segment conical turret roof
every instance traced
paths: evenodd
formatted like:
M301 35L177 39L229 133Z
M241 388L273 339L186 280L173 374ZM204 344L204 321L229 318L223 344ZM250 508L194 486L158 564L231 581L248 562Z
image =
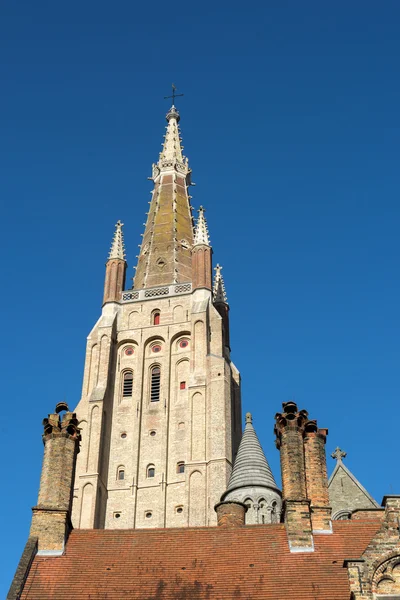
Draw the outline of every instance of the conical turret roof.
M240 488L259 486L279 490L252 423L252 417L250 413L246 413L246 426L245 427L226 492L224 496L231 491Z

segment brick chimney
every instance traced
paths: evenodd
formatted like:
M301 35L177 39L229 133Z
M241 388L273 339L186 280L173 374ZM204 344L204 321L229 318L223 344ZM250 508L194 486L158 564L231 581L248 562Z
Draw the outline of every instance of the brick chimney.
M306 480L307 496L311 503L311 513L312 527L314 532L325 533L332 533L331 514L331 509L329 500L328 483L325 446L328 429L318 429L317 421L309 421L305 424L304 439L304 447Z
M217 521L219 527L240 527L245 525L245 515L247 510L247 506L241 502L235 501L225 501L219 503L215 505L214 509L217 513Z
M283 499L283 513L291 552L309 552L314 550L312 532L310 502L307 495L303 438L305 425L308 421L308 413L304 410L298 411L297 405L293 402L285 402L283 406L283 412L275 415L276 422L275 429L277 447L280 451Z
M38 554L58 555L62 554L65 542L72 528L71 515L73 485L77 454L79 450L80 436L75 413L69 412L68 407L65 403L59 403L56 407L54 414L50 414L43 422L44 427L43 442L45 447L42 468L38 504L32 509L33 513L30 535L38 538ZM59 413L64 410L68 411L60 418Z

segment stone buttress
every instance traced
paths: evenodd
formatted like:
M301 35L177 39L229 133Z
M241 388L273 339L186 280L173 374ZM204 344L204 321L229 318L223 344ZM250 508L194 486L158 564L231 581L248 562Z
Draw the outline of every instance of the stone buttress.
M240 375L230 359L228 305L221 291L221 278L217 275L217 295L212 288L212 253L203 208L194 228L188 190L191 183L191 170L183 154L178 126L179 114L173 106L167 114L167 130L162 151L152 173L154 188L132 289L124 291L125 253L122 235L122 223L118 222L106 270L106 284L102 314L88 337L82 395L76 410L82 435L82 445L78 460L74 489L73 524L76 528L126 528L201 526L217 524L214 506L226 488L241 435Z

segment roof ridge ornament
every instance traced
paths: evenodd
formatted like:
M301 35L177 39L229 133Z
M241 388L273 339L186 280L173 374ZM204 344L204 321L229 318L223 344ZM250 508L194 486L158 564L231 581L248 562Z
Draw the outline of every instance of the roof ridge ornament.
M210 246L210 242L208 228L206 219L204 214L205 210L201 205L198 211L199 215L197 221L195 229L194 242L193 246L199 245L203 245Z
M125 247L122 228L124 224L119 220L118 220L115 226L115 230L110 250L108 260L116 259L125 260L126 253L125 252Z
M223 277L221 272L223 267L218 263L214 269L216 272L214 279L213 294L213 303L223 303L228 304L228 301L224 282Z
M335 451L331 454L331 457L335 459L339 462L342 462L342 458L343 460L347 455L347 453L339 448L340 447L336 447Z

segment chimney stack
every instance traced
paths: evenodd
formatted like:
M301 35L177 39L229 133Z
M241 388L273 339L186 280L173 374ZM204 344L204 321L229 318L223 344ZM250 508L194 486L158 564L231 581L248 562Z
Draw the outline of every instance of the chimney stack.
M332 533L331 514L331 509L329 501L328 483L325 446L328 429L318 429L317 421L309 421L305 424L304 439L304 445L306 476L307 495L311 503L311 512L312 528L314 532L325 533Z
M310 501L307 497L305 462L303 439L305 425L308 421L308 413L304 410L298 411L297 405L293 402L285 402L283 406L283 412L275 415L276 422L275 429L277 447L280 451L283 499L283 511L289 543L290 552L312 552L314 548L312 533Z
M75 413L69 412L68 406L63 402L57 405L54 414L50 414L43 422L44 427L43 442L45 447L38 500L38 505L32 508L33 512L30 536L38 537L38 554L57 555L62 554L65 542L72 528L71 515L73 485L77 454L79 450L80 435ZM66 411L61 419L59 412Z

